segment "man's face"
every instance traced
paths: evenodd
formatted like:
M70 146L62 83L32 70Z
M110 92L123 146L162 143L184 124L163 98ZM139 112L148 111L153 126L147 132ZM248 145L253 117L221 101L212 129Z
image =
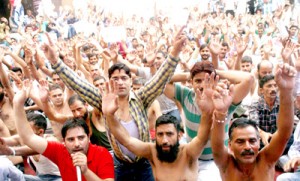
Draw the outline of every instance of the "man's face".
M192 78L192 86L194 90L197 90L198 89L202 92L203 89L205 76L206 72L201 72L197 74Z
M61 86L63 89L64 87L65 86L63 82L57 74L53 74L52 79L53 84L57 84Z
M174 125L175 124L161 124L163 125L159 125L156 129L156 144L157 156L160 161L165 162L171 163L175 161L177 157L179 149L179 136Z
M138 46L138 42L135 38L133 41L132 39L132 45L134 49L135 47L135 50Z
M53 89L55 90L51 90L49 93L51 102L55 105L53 106L62 106L64 97L63 96L63 91L60 89Z
M245 63L241 63L241 70L245 72L251 72L252 68L252 64L249 62L243 62Z
M261 36L263 35L264 30L261 28L259 28L258 31L258 35Z
M100 92L103 91L104 93L105 89L105 83L104 79L100 79L96 81L94 81L94 86L97 87Z
M64 59L64 63L73 70L75 70L76 66L73 58L67 57Z
M21 79L19 80L23 80L24 77L23 76L22 72L18 71L17 70L16 75Z
M74 104L69 105L70 109L71 110L74 117L75 118L83 118L81 119L86 120L88 116L88 111L87 109L88 105L81 102L82 101L76 100L76 101L72 103Z
M94 65L98 63L98 60L96 56L93 56L89 58L89 63L90 65Z
M29 34L33 32L33 28L31 27L27 27L26 26L25 33L28 33Z
M208 60L210 56L210 51L208 47L203 48L200 52L200 53L202 60Z
M290 32L289 30L290 36L295 36L297 31L297 28L295 27L290 28Z
M118 93L119 96L124 97L128 96L130 91L132 82L131 78L127 75L123 69L119 70L115 70L112 74L110 79L114 80L118 85L119 86Z
M270 80L264 84L263 88L260 88L260 90L262 94L265 97L263 98L268 98L275 99L277 95L278 89L277 85L276 84L275 80Z
M273 67L271 63L265 62L263 64L262 62L258 73L259 74L259 78L261 78L267 75L273 74L272 73L272 71Z
M141 46L138 46L137 49L136 47L137 53L140 59L143 59L144 57L144 48Z
M94 64L96 65L90 65L90 73L93 79L94 78L97 76L100 76L101 72L100 74L100 69L98 64Z
M221 49L220 58L223 58L221 59L225 58L226 54L228 49L227 46L222 46Z
M162 53L157 53L156 57L154 61L155 61L155 65L158 70L159 68L162 64L165 59Z
M69 129L66 133L66 137L64 138L64 142L65 146L70 154L77 152L81 152L85 154L87 154L89 143L89 138L82 127L77 127Z
M144 86L140 84L132 84L132 89L133 91L137 91L142 87Z
M235 158L238 163L245 164L249 164L254 163L258 154L259 150L259 139L258 134L254 127L250 126L246 126L248 127L240 128L235 128L232 133L232 138L229 143L229 147Z

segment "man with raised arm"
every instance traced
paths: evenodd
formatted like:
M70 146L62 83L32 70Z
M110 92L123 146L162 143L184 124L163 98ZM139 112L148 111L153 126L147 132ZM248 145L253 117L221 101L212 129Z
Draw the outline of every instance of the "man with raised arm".
M110 88L107 83L106 93L103 97L103 104L102 109L112 133L119 142L136 155L149 159L156 180L197 180L198 176L198 158L202 152L210 134L212 117L213 113L217 115L224 109L228 110L233 98L233 87L231 85L230 94L222 94L222 96L213 96L216 91L214 90L217 85L219 78L213 72L210 76L206 73L203 90L204 91L196 90L196 100L197 104L202 111L202 116L197 136L187 144L179 145L179 124L175 117L168 115L161 115L156 121L156 143L143 142L131 136L121 123L122 121L118 120L116 114L119 105L118 102L118 85L115 81L110 81ZM227 91L229 90L219 87L219 91L229 92ZM222 103L227 101L227 104ZM225 108L221 106L227 106Z
M77 180L76 167L80 168L82 180L92 181L97 180L101 180L110 181L114 180L114 174L113 161L111 155L105 148L93 145L89 141L89 129L86 123L81 119L71 119L66 121L63 126L61 132L63 139L63 143L49 141L35 134L31 128L26 118L25 110L23 105L29 94L31 86L27 79L24 83L23 88L15 96L13 102L13 110L16 120L16 127L22 142L32 149L46 157L57 165L61 174L62 180L71 180L69 181Z
M211 137L211 141L214 159L219 169L223 181L231 181L250 180L256 181L267 180L274 180L275 164L283 152L293 129L294 114L293 101L293 96L292 96L295 79L296 70L292 67L286 64L278 66L275 76L275 80L280 92L280 106L278 120L278 128L272 137L271 142L260 151L259 150L259 132L255 120L251 120L244 118L239 118L232 123L229 129L229 148L228 150L224 144L224 127L226 122L227 122L225 114L228 110L224 109L223 111L224 115L215 116L213 120L213 127Z
M150 140L149 127L147 115L147 110L156 97L163 93L166 84L172 76L179 61L178 56L185 44L187 37L182 32L184 27L183 26L174 38L172 51L166 61L162 64L160 68L150 81L147 82L144 87L135 92L131 91L132 80L131 78L130 69L125 64L119 63L112 65L109 69L109 79L117 82L119 87L118 94L119 107L117 111L118 118L123 121L131 135L145 142L149 142ZM125 181L123 180L137 181L141 180L146 181L154 181L151 166L147 160L138 157L128 150L122 145L117 142L111 134L107 134L114 152L114 158L116 178L117 181ZM52 67L69 88L70 87L76 92L92 106L102 112L102 97L98 89L87 81L79 77L75 72L70 69L59 60L55 50L56 48L49 37L49 45L45 44L43 48L47 59L51 62Z

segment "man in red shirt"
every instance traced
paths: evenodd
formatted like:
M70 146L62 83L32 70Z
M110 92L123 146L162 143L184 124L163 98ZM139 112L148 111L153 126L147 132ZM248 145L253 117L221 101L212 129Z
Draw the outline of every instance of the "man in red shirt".
M112 157L108 151L105 148L93 145L89 143L89 129L86 123L81 119L71 119L65 122L61 132L62 134L64 144L55 142L48 141L34 134L26 118L26 115L24 109L24 103L28 96L30 89L30 83L27 81L24 82L23 89L16 94L14 100L14 112L16 120L16 124L17 130L21 139L27 146L48 158L58 166L61 174L62 180L73 181L77 181L76 166L79 166L82 174L82 180L97 180L114 181L114 167Z

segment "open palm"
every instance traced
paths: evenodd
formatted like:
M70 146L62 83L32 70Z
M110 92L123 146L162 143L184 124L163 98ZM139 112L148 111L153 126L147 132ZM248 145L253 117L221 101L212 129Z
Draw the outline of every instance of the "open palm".
M106 82L106 87L104 95L103 93L102 102L102 110L104 115L114 115L118 108L118 97L117 92L118 88L118 84L112 80L109 81L111 82Z
M216 111L221 112L227 112L228 109L232 102L234 94L234 86L232 85L230 85L229 90L223 86L217 86L217 87L214 92L212 98L213 104Z
M205 76L204 85L202 93L201 94L200 90L196 90L196 101L199 108L202 112L211 113L212 113L214 109L214 105L212 100L212 96L214 92L214 89L219 79L219 78L217 75L215 78L215 73L213 73L209 76L207 73Z
M280 89L292 90L294 88L295 82L295 76L297 72L295 68L287 64L282 64L284 65L278 65L277 68L275 76L275 80L278 87Z

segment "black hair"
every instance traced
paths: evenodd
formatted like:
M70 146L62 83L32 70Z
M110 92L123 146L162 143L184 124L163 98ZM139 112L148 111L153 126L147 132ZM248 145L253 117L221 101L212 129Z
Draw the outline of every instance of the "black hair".
M257 123L254 121L250 119L242 117L243 118L238 118L234 120L231 124L229 128L229 140L232 140L232 133L235 128L244 128L250 126L254 127L257 133L258 138L259 136L259 131L258 133Z
M180 130L180 124L176 117L175 117L171 115L165 114L163 115L162 115L159 117L158 118L156 121L155 128L156 128L161 125L168 124L174 124L174 126L176 129L178 133Z
M22 69L19 67L13 67L11 70L14 72L21 72L22 74Z
M104 82L106 82L106 78L103 76L96 76L93 80L93 82L100 80L104 80Z
M57 89L61 89L63 92L63 88L58 84L50 84L49 87L49 91L56 90Z
M98 56L94 53L88 53L87 56L89 60L91 57L96 57Z
M68 105L70 106L71 105L77 100L83 103L84 104L87 102L81 97L77 94L75 94L71 96L68 100Z
M242 63L243 63L247 62L252 64L253 62L251 57L246 55L247 56L243 56L241 62Z
M128 66L127 66L123 63L117 63L113 65L109 68L108 72L109 76L110 79L115 70L120 70L118 71L123 70L124 70L126 74L130 77L131 77L130 70Z
M140 77L136 77L136 79L135 77L132 84L137 85L135 84L139 85L143 85L147 82L146 81L144 78Z
M263 87L268 81L273 80L274 80L274 75L268 74L266 75L259 80L259 87L262 88L263 88Z
M202 72L206 72L206 73L210 74L214 72L216 77L216 74L217 76L215 69L213 65L210 61L206 60L204 60L200 62L196 62L190 71L191 78L193 79L195 75Z
M43 129L44 131L44 133L47 128L47 121L45 117L41 114L35 113L28 113L26 116L28 121L31 122L35 123L34 124L34 126L38 127L39 129Z
M89 128L85 121L81 118L72 118L74 119L70 119L65 122L61 130L61 134L63 138L64 139L65 139L67 131L70 129L77 128L75 127L80 127L84 129L84 131L87 135L88 137L89 135Z
M200 47L200 51L205 48L209 46L206 44L202 44Z

